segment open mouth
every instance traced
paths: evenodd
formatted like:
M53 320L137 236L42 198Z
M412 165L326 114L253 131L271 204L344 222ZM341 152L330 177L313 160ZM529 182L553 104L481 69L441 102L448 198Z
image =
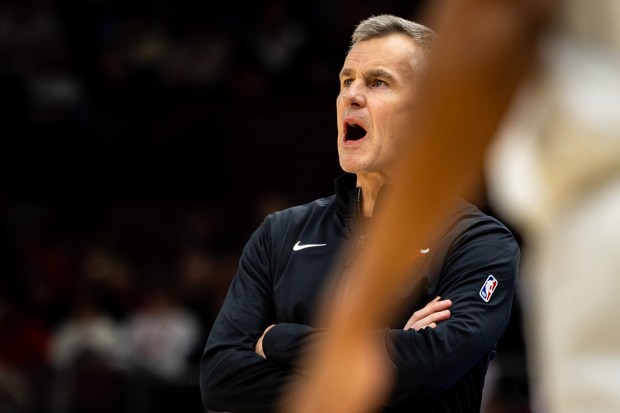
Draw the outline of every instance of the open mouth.
M346 126L344 140L345 142L350 141L356 141L361 139L365 137L367 132L364 128L354 123L347 123Z

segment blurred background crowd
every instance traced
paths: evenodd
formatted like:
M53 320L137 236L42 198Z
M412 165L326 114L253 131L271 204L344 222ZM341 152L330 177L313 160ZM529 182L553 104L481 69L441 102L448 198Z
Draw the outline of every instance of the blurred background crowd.
M198 362L211 324L233 274L244 242L268 212L331 194L334 179L339 173L336 149L335 98L338 91L338 74L355 24L368 15L389 12L422 21L423 1L360 1L302 2L267 0L247 4L185 0L1 0L0 5L0 111L2 143L0 157L0 413L202 412L198 383ZM518 305L511 324L499 347L499 356L489 374L485 412L528 412L527 372Z

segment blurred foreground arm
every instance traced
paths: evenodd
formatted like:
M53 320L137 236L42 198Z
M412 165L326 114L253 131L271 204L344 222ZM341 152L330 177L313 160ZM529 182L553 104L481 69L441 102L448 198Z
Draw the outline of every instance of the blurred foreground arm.
M420 88L418 105L412 113L411 126L407 134L395 176L401 182L389 196L385 206L373 220L368 240L354 265L347 270L346 277L350 277L346 298L341 301L342 291L337 289L327 297L322 316L329 327L327 336L307 359L310 379L293 383L293 388L283 407L283 412L361 413L375 411L385 398L390 385L383 344L372 331L387 322L395 309L394 293L408 281L405 270L410 264L406 253L430 238L435 230L450 211L454 196L475 196L477 180L486 150L520 82L535 66L537 58L537 40L552 16L556 1L524 0L456 0L437 3L438 8L429 10L437 21L438 40L431 55L425 78Z

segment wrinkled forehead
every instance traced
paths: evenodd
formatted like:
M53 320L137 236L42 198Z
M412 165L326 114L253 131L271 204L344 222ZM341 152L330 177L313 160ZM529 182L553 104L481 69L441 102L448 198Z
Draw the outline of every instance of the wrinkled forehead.
M417 60L420 54L420 48L413 39L405 35L399 34L392 34L383 37L360 41L351 48L344 61L342 72L354 72L370 70L379 70L396 71L405 73L409 73L415 69Z

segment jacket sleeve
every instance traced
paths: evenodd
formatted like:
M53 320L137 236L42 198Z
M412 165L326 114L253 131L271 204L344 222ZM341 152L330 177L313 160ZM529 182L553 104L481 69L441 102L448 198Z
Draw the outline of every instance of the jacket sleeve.
M306 325L291 323L278 323L265 336L263 342L263 349L267 359L271 360L278 363L290 366L294 366L298 360L302 349L307 349L312 343L311 338L316 339L318 335L319 330Z
M466 231L456 238L450 247L443 263L438 282L438 295L452 301L451 316L436 327L419 330L387 330L385 335L387 352L396 370L396 382L391 403L395 403L407 397L424 397L436 395L449 389L482 359L490 355L509 322L516 283L520 253L518 245L509 230L493 220L487 220ZM490 289L482 290L488 280ZM493 278L498 282L493 290Z
M255 353L255 345L265 328L275 322L272 299L272 281L270 269L270 261L269 216L254 233L246 245L241 255L237 272L232 281L225 300L212 328L201 360L200 373L200 389L204 405L212 411L253 412L267 412L275 410L282 391L291 374L290 368L266 359Z

